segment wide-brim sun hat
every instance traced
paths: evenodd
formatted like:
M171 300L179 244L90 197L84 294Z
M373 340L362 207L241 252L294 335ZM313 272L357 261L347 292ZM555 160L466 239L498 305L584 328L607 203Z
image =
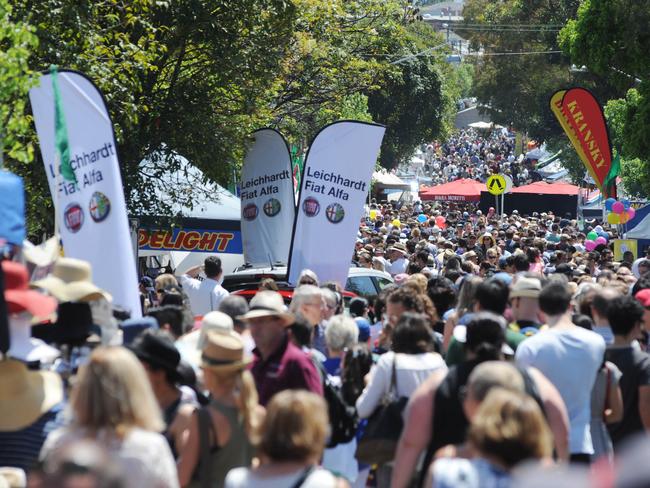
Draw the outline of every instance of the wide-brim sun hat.
M90 301L102 298L112 302L112 296L108 293L92 283L92 269L89 263L85 261L77 259L64 257L59 259L55 262L52 274L31 284L32 287L43 289L62 302L71 301Z
M3 394L0 404L0 432L11 432L23 429L34 423L44 414L63 401L64 393L62 381L59 375L53 372L45 371L30 371L23 362L10 359L0 360L0 390Z
M277 292L264 290L257 293L251 301L249 310L246 314L236 317L239 320L246 321L257 318L269 317L273 317L281 319L284 326L288 326L294 323L295 319L294 315L285 311L285 306L281 295Z
M228 373L246 369L254 358L245 355L244 344L239 334L235 332L227 332L209 331L206 336L206 342L201 354L201 367L215 372Z

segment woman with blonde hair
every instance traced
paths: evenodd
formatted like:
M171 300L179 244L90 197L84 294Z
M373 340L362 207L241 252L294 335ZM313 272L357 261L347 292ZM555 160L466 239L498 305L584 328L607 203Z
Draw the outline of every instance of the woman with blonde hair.
M127 487L139 488L145 486L160 488L178 488L177 474L172 454L166 439L160 434L164 427L160 411L143 367L134 354L122 347L99 347L93 351L87 364L80 369L71 393L71 404L73 412L73 421L70 426L52 432L48 437L41 452L41 459L46 460L60 450L83 439L95 440L105 448L110 457L120 468L125 475Z
M202 352L202 367L205 386L210 393L211 400L208 406L197 410L192 418L186 447L178 463L178 475L181 486L212 487L222 487L227 473L233 468L250 466L253 456L253 437L258 427L264 411L258 402L258 396L253 377L247 367L253 359L245 356L244 345L240 335L235 332L222 332L212 331L207 333L206 342Z
M241 468L235 469L228 474L225 484L226 488L264 488L268 487L281 488L301 487L306 488L333 488L347 485L344 481L337 478L328 471L317 467L329 435L329 423L326 403L322 397L304 390L284 390L273 397L267 406L266 416L262 425L258 448L261 464L253 469Z
M442 458L434 462L430 468L428 481L423 485L429 487L463 486L468 488L507 487L511 486L511 470L523 461L532 460L542 461L551 460L553 445L552 436L544 416L537 402L531 396L502 388L492 388L479 407L468 432L468 441L470 449L474 456L471 460L456 458Z

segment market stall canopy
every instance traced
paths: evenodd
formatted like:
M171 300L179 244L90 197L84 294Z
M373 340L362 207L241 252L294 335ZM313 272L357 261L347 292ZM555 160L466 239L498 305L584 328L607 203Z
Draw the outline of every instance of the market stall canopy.
M425 187L419 193L421 200L453 201L478 202L480 199L481 191L486 189L485 184L471 179L461 179L432 187Z
M512 189L512 193L527 194L561 195L578 195L580 190L578 186L560 182L556 183L546 183L541 181L518 187Z
M385 171L374 171L372 178L373 184L376 191L391 190L404 190L406 191L411 189L411 185L403 180L395 174Z
M635 218L631 220L627 223L627 229L626 238L631 239L650 239L650 205L646 205L636 210Z
M503 126L492 123L490 123L482 121L472 123L468 124L468 127L482 130L495 129L501 129L504 127Z
M179 167L173 171L166 171L157 178L150 178L151 190L159 201L166 202L173 201L170 189L174 188L176 192L186 195L191 195L191 198L186 197L184 202L174 203L171 207L171 215L192 218L227 220L241 221L241 204L239 198L223 187L207 179L202 171L193 165L183 156L177 155ZM155 163L145 160L140 163L141 171L155 173L151 168Z

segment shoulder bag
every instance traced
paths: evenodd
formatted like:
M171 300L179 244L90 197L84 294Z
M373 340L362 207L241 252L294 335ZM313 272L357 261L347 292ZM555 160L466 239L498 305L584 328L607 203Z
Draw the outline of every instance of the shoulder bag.
M403 421L402 414L409 398L397 396L396 371L396 354L392 365L391 382L388 392L384 396L381 403L369 419L364 433L358 442L356 457L359 462L372 465L386 464L394 459L400 435L403 429Z

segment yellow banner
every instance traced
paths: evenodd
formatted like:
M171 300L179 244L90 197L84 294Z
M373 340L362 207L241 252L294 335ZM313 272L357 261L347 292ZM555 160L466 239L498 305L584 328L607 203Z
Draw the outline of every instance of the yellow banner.
M635 239L617 239L613 241L614 245L614 257L615 261L622 261L625 252L630 251L634 254L634 259L638 259L638 241Z

